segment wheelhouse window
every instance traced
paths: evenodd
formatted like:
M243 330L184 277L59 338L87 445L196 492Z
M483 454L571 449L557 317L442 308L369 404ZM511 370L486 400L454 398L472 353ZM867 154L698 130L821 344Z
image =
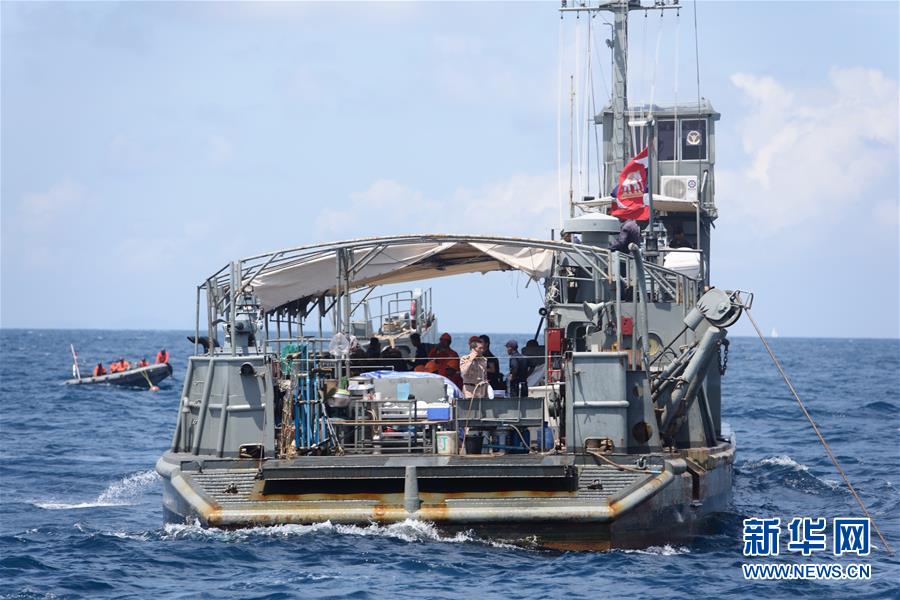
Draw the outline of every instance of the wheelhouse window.
M685 119L681 121L681 160L707 160L707 125L705 119Z
M674 120L659 120L657 126L657 159L661 161L672 161L676 160L675 127L676 124Z
M632 143L634 150L634 154L638 153L647 145L648 133L648 128L644 126L631 125L632 133Z
M657 148L657 160L666 161L671 161L676 160L676 151L675 136L676 121L669 119L667 120L659 120L656 124ZM648 142L649 127L632 125L632 139L636 154L646 146Z

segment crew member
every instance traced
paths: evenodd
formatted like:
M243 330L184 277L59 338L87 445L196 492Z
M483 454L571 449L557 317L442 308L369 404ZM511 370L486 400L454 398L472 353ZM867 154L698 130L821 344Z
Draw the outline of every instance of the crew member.
M156 356L156 364L166 363L170 362L169 361L169 355L165 348L162 348Z
M381 356L381 347L380 340L376 337L371 337L368 345L366 350L367 354L367 358L372 359L379 359Z
M463 383L463 389L465 398L487 397L487 388L489 384L487 378L487 360L484 356L484 342L477 336L472 336L469 340L469 344L470 352L460 360L461 372Z
M624 222L619 233L614 241L610 244L609 249L615 251L630 253L629 246L632 242L639 246L641 243L641 231L636 221L630 219Z
M528 375L531 375L544 361L544 352L536 339L529 339L526 343L521 353L527 358L528 364Z
M408 363L403 357L401 352L397 347L387 346L384 350L381 355L382 362L387 366L393 366L393 370L397 372L404 372L408 370Z
M528 393L527 381L529 365L528 359L519 352L518 347L518 342L511 338L506 344L507 352L509 356L509 377L508 375L510 397L527 397Z
M119 363L120 371L126 371L130 369L131 367L130 363L126 360L124 358L120 358Z
M433 344L422 343L420 334L416 332L410 335L410 341L414 349L414 358L411 368L413 368L424 365L428 362L428 356Z
M145 356L138 361L137 366L139 368L147 367L150 364L146 358Z
M674 225L673 234L671 240L669 240L669 247L673 249L680 248L693 248L690 242L686 239L682 225Z
M478 337L484 342L484 351L483 355L487 360L487 379L492 388L496 390L501 390L505 389L505 384L503 375L500 371L500 365L499 360L490 350L490 337L485 334Z
M93 376L96 377L102 376L106 374L107 372L105 368L103 366L101 362L98 362L96 366L94 367L93 372Z
M352 361L357 361L357 362L361 359L366 359L368 356L365 350L360 347L357 338L351 334L350 339L350 349L349 356Z
M450 379L450 371L458 375L460 369L460 364L459 355L450 347L452 340L451 336L445 332L440 336L438 345L431 348L428 357L428 361L424 367L418 367L415 369L439 374Z

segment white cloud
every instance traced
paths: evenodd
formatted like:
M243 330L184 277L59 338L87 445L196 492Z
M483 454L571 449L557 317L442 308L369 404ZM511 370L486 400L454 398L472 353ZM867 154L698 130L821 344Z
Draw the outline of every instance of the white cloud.
M824 89L791 89L771 78L738 73L731 77L732 83L745 94L751 110L739 126L743 148L749 158L743 168L719 171L717 196L736 218L748 223L761 233L771 233L801 223L830 223L854 214L872 214L864 208L883 200L885 191L895 190L898 149L898 85L876 69L852 68L833 68L829 73L829 85Z
M377 180L364 191L351 194L349 206L341 209L323 209L315 220L315 229L324 237L355 237L361 225L365 228L365 235L379 235L403 233L424 233L491 234L527 237L548 237L550 228L558 227L557 176L555 172L538 174L514 174L505 179L474 188L461 187L439 197L426 197L422 192L392 180Z
M26 225L37 228L42 228L78 210L86 200L85 190L82 185L71 180L66 180L53 186L48 191L29 194L23 197L20 206Z

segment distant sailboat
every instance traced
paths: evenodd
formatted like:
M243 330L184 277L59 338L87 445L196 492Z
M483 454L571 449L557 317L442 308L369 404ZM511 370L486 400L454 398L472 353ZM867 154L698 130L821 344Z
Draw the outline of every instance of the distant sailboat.
M778 330L774 327L773 327L771 331L770 336L772 338L778 338L779 336Z

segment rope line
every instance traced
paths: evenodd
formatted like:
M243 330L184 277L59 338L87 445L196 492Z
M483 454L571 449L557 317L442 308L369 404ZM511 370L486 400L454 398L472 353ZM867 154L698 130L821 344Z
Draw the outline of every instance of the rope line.
M894 551L883 535L861 498L853 486L817 425L801 400L795 388L760 330L749 309L745 307L745 311L764 346L804 414L824 448L849 490L856 500L865 515L870 521L885 549L889 554L893 555Z

